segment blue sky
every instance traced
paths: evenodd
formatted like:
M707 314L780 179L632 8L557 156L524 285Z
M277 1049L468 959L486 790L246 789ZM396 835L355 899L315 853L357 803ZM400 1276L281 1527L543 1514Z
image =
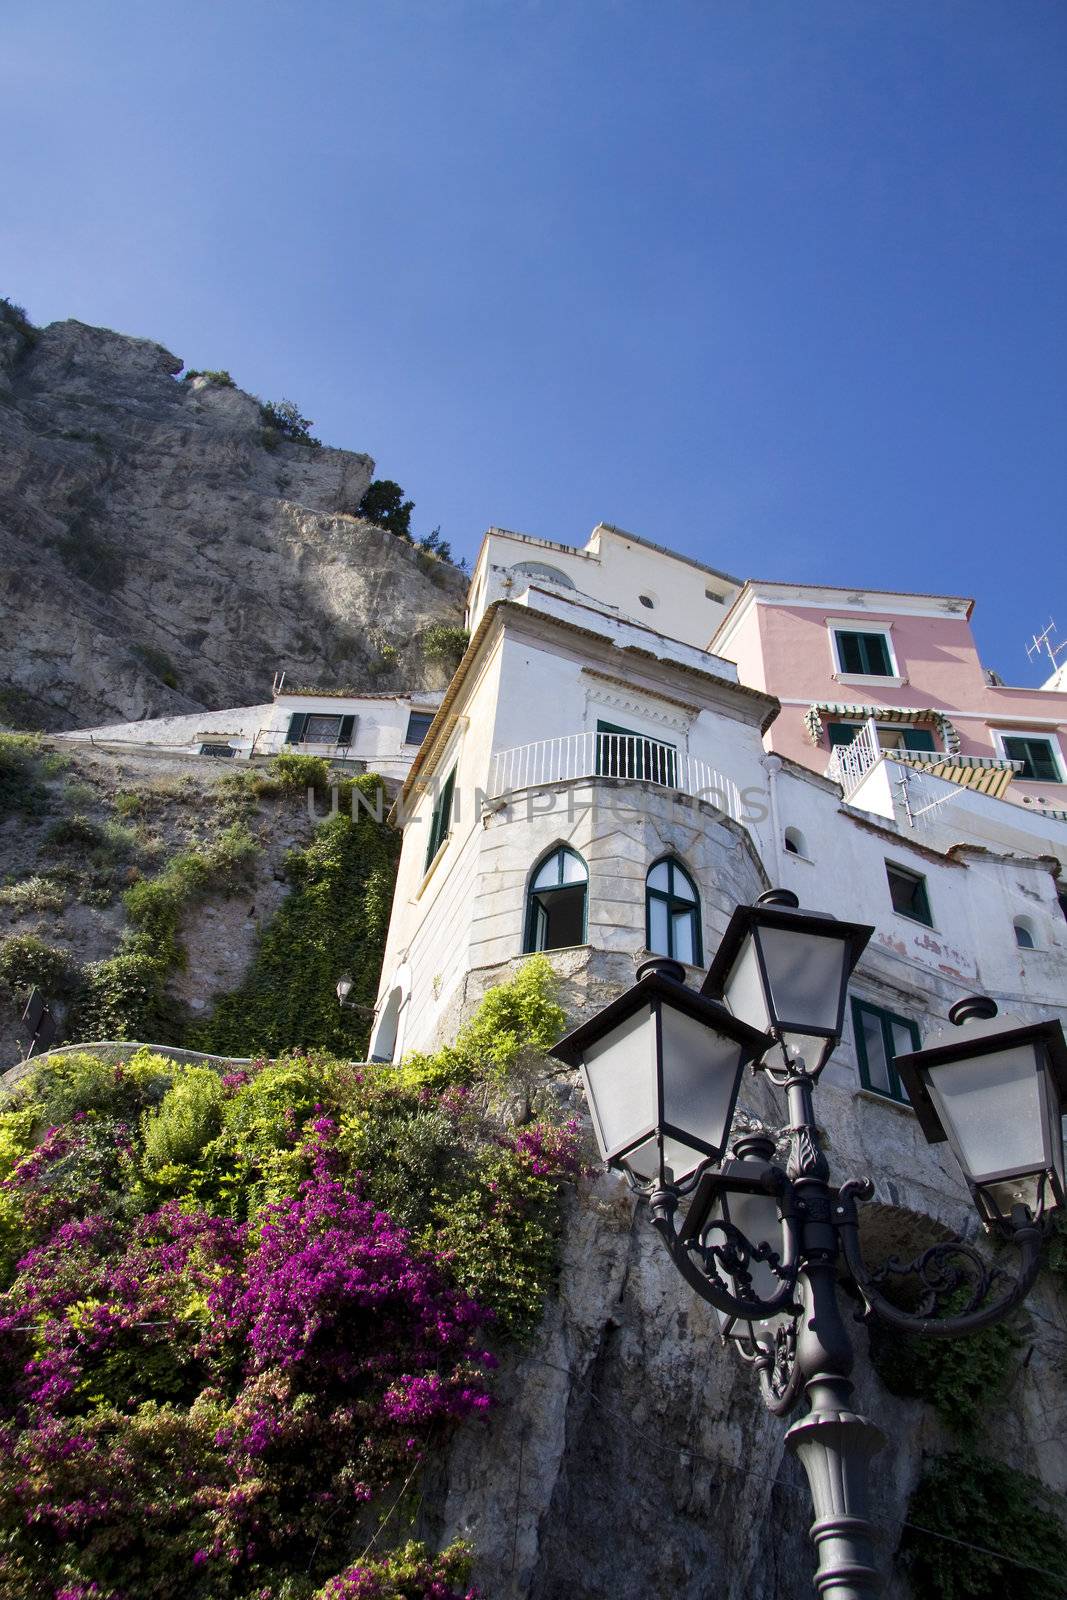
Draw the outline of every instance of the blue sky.
M489 523L580 544L598 520L612 521L739 575L974 594L983 655L1011 682L1040 682L1023 644L1053 614L1067 640L1067 324L1067 9L1060 0L658 0L306 0L296 3L16 0L5 9L0 88L5 173L0 218L0 287L41 322L71 316L160 340L192 366L223 366L262 397L296 399L326 442L366 451L415 498L417 530L440 526L457 551L471 555Z

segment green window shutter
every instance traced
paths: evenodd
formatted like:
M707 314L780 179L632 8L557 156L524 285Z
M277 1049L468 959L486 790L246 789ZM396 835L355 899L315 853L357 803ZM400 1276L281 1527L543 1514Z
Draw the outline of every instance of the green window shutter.
M913 751L925 751L932 752L936 751L936 744L933 733L926 729L911 727L904 727L903 732L903 743L905 749Z
M352 741L355 723L356 719L354 715L348 715L341 718L337 743L341 745L350 745Z
M1003 739L1005 752L1009 759L1019 760L1024 763L1020 777L1034 781L1062 782L1050 740L1016 736Z
M448 834L452 816L456 771L454 767L442 788L432 816L425 864L427 870Z
M831 747L836 746L845 746L851 744L859 732L859 726L838 722L830 722L827 727Z
M895 1057L920 1049L921 1040L917 1023L852 996L851 1007L860 1079L864 1087L875 1093L908 1104L908 1097L894 1067Z
M851 630L842 630L835 633L841 670L850 674L873 676L893 676L888 646L885 636L880 633L855 632Z
M292 713L285 742L291 744L302 742L308 718L307 714L301 713Z

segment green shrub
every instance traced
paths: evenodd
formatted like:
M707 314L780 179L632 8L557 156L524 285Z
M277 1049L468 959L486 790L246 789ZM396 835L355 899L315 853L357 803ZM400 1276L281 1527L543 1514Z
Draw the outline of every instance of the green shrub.
M420 552L450 564L454 562L450 543L441 537L439 524L427 535L419 539L417 543Z
M458 626L439 624L426 629L420 636L419 642L424 658L428 661L442 662L454 668L462 657L469 642L470 636L466 630Z
M0 818L17 813L37 816L47 809L47 794L40 780L39 771L40 741L36 735L0 733Z
M108 869L132 857L137 852L137 836L132 830L118 823L109 821L100 823L81 814L59 819L49 828L42 843L42 850L63 856L75 856L81 861L98 870Z
M70 1036L84 1040L127 1040L160 1041L175 1037L179 1026L177 1009L166 993L167 967L151 951L126 947L110 958L86 965L83 974L83 988L72 1011L67 1031Z
M201 377L214 386L228 388L236 388L235 382L228 371L224 369L208 369L200 370L190 369L183 374L183 381L189 382Z
M374 1557L361 1556L358 1562L323 1587L315 1590L310 1600L373 1600L426 1600L426 1597L467 1592L472 1563L472 1553L467 1543L455 1542L439 1553L433 1555L424 1544L411 1541L397 1549ZM288 1595L279 1600L291 1600Z
M6 297L0 295L0 322L14 329L21 337L27 347L32 346L38 339L39 333L30 320L25 308Z
M177 691L179 684L176 668L163 650L151 645L134 645L131 652L162 684Z
M1067 1591L1067 1538L1062 1501L1031 1475L982 1455L959 1452L930 1460L909 1502L899 1551L915 1600L1060 1600Z
M404 491L394 480L375 480L370 483L357 508L356 515L410 542L410 518L415 502L403 499Z
M167 1092L158 1109L146 1117L143 1132L145 1165L151 1171L173 1164L194 1165L207 1145L221 1130L224 1094L221 1079L213 1069L200 1067L187 1067Z
M294 401L283 400L279 402L266 402L260 404L260 416L265 430L263 442L270 448L276 448L280 439L314 448L321 448L321 441L311 435L310 430L314 425L312 420L302 416ZM268 435L273 437L273 444L267 444Z
M269 771L283 794L304 795L309 788L320 792L326 788L329 776L329 764L325 758L304 753L294 750L282 750L270 763Z
M140 1050L124 1063L110 1064L87 1050L51 1056L17 1086L19 1106L30 1105L41 1127L59 1125L82 1113L135 1124L145 1110L162 1101L176 1070L174 1062L148 1050Z
M364 1012L339 1009L336 996L336 980L346 973L353 978L352 1002L369 1009L373 1004L388 924L400 836L361 809L354 818L340 814L320 824L308 849L289 853L285 868L292 888L263 934L241 987L218 1000L212 1017L190 1034L194 1047L228 1055L276 1054L298 1046L315 1047L350 1056L364 1052L370 1017ZM370 775L352 779L352 784L373 804L380 791L381 779Z
M51 877L34 875L17 883L0 889L0 904L8 907L17 914L39 911L57 911L63 909L67 901L67 892L63 885Z
M35 986L47 997L62 997L69 992L74 976L69 957L62 951L50 946L33 934L9 935L0 942L0 990L5 990L10 998L20 997Z
M996 1324L975 1334L954 1338L923 1337L903 1332L872 1318L868 1326L871 1362L885 1386L895 1395L922 1400L935 1408L945 1423L955 1432L967 1436L981 1425L989 1404L1005 1391L1018 1376L1018 1351L1024 1340L1015 1321Z

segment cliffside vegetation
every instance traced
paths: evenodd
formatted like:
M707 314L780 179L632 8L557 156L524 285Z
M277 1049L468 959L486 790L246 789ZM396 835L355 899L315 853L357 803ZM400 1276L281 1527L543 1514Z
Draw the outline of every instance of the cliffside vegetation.
M86 1054L57 1058L20 1085L14 1105L0 1116L0 1418L0 1496L6 1594L13 1600L137 1596L142 1600L370 1600L370 1596L459 1597L468 1592L463 1549L432 1557L404 1540L403 1495L458 1422L491 1407L495 1349L534 1327L557 1265L561 1186L582 1172L577 1125L544 1119L515 1128L505 1114L512 1078L562 1024L546 962L536 959L490 997L452 1050L394 1069L358 1067L324 1054L288 1056L224 1075L143 1052L119 1066Z

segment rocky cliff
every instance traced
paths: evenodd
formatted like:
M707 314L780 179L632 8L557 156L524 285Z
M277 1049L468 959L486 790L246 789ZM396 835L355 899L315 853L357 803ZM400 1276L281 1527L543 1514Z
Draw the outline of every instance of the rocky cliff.
M0 724L55 729L252 702L268 697L275 670L286 669L291 682L374 689L440 684L443 668L424 659L419 640L429 627L461 621L464 578L456 568L353 515L374 472L366 455L293 442L264 424L257 398L206 376L181 380L182 361L157 344L68 320L37 330L7 314L0 318L0 614Z

